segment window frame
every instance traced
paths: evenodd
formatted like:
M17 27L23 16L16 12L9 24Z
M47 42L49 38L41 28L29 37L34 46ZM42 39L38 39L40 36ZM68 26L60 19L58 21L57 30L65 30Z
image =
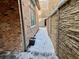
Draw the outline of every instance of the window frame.
M30 12L31 24L31 28L35 27L36 23L36 17L35 6L32 0L30 0ZM32 24L32 22L33 22L33 23Z

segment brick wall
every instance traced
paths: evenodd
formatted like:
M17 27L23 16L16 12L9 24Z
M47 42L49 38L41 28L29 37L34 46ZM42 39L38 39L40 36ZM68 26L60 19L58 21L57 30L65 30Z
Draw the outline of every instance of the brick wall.
M50 33L51 35L50 36L52 41L54 45L55 51L57 49L58 37L58 22L59 16L58 12L57 12L52 15L54 16L51 16L51 20L50 23L51 21L50 26Z
M21 0L21 5L20 4L20 0L18 3L18 0L17 1L13 0L0 0L0 53L7 51L8 51L12 52L10 51L17 52L24 51L24 43L26 44L26 47L28 45L29 41L30 38L34 36L39 28L38 29L39 23L38 17L39 19L38 15L38 11L39 11L37 7L35 5L35 9L34 7L36 14L36 25L33 27L31 27L31 20L30 13L31 15L30 11L31 7L30 0ZM26 42L24 42L24 40L22 35L25 34L25 36ZM22 7L22 14L21 14L21 10L20 6L23 6ZM22 17L22 16L19 15L24 15L23 16L23 20ZM23 21L25 23L22 23L22 19ZM24 30L23 28L24 25Z
M21 51L21 36L20 23L19 14L18 5L18 1L12 0L0 0L0 52L5 51L3 52L8 51L14 51L12 50L19 52L20 49Z
M48 34L50 37L55 49L55 50L57 54L58 46L58 27L59 15L57 11L56 13L55 13L47 19L46 20L46 25L48 33Z
M71 0L69 1L65 4L59 9L60 11L59 27L59 55L60 59L64 59L62 58L67 59L79 59L79 1L77 0Z
M61 0L49 0L48 7L48 14L54 11L54 10L57 6Z
M54 45L56 52L59 57L59 59L79 59L79 0L68 0L65 4L60 7L58 11L55 12L57 13L55 13L48 18L52 19L50 21L51 23L48 22L50 20L47 20L47 25L47 29L49 29L48 25L50 25L50 30L47 31L52 33L49 33L50 36Z
M35 8L31 7L31 5L30 0L22 0L22 6L23 18L24 25L25 33L26 45L27 46L29 42L29 39L35 35L38 29L39 22L38 17L38 9L35 5ZM31 9L32 8L35 10L36 14L36 23L34 27L31 26L31 11L30 13Z
M49 19L46 19L46 25L49 36L51 35L50 32L50 22L51 18L47 18Z

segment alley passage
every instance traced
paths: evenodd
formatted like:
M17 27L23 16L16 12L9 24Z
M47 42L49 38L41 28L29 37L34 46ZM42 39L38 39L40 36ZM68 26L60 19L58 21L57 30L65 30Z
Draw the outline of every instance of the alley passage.
M29 52L21 53L19 56L21 57L18 59L58 59L55 53L54 48L50 39L47 33L47 32L46 28L42 27L44 28L39 28L39 30L35 37L36 37L35 43L36 44L28 49Z

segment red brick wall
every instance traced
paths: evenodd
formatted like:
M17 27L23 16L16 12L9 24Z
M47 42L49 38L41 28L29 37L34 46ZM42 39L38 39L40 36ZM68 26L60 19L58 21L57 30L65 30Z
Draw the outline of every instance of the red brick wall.
M21 36L19 35L21 35L20 24L19 14L18 5L18 1L14 0L0 0L0 50L7 51L11 51L15 49L15 51L18 51L20 50L20 44L21 40L20 41ZM18 50L18 49L19 49L19 50Z
M28 0L21 0L22 4L21 3L22 8L23 18L24 24L21 24L20 21L20 17L21 19L19 12L19 8L20 10L18 3L18 1L14 0L0 0L0 52L1 52L5 51L3 52L8 51L18 52L23 50L23 45L21 45L25 43L23 43L21 37L22 39L22 35L21 31L22 33L21 29L21 25L25 26L24 27L25 35L26 42L26 46L27 46L29 42L28 42L31 36L32 37L33 37L37 31L38 29L38 20L39 22L38 17L38 9L39 8L35 7L36 17L36 25L35 26L31 28L31 19L29 13L30 15L30 8L31 10L30 5L30 1ZM30 28L27 27L30 26Z
M39 22L38 17L38 9L35 5L35 7L31 7L31 5L30 0L22 0L22 5L23 17L24 25L25 33L26 45L26 47L29 43L29 39L35 35L38 29ZM31 12L30 12L32 8L35 10L36 16L36 23L34 27L31 26Z

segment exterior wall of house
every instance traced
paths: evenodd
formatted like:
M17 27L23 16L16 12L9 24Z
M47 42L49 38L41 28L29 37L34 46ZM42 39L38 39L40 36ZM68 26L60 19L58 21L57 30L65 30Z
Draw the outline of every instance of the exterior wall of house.
M46 20L46 24L48 32L49 35L53 44L57 54L58 44L58 22L59 18L58 20L59 16L58 12L57 12L55 13L47 19Z
M42 1L40 0L39 0L41 9L41 13L40 18L45 18L47 14L48 6L47 8L49 1L50 0L45 0L47 1L43 0Z
M60 59L64 59L62 58L67 59L79 59L79 0L70 0L66 3L59 9L60 13L59 26L59 55Z
M39 11L36 5L35 6L34 8L33 6L30 1L31 0L22 0L22 5L23 17L24 25L25 33L26 45L27 46L29 42L29 39L35 35L39 28L39 22L38 17L39 19L38 15L38 11ZM31 26L31 17L32 11L31 13L32 9L35 11L36 21L35 19L36 23L34 26Z
M58 19L59 17L58 12L55 12L55 13L49 17L48 18L46 21L47 25L47 27L49 35L50 36L54 46L55 50L57 49L57 42L58 32L58 28L57 30L58 26L57 27L58 23ZM51 12L54 12L54 11L58 4L59 4L60 0L50 0L48 6L48 14L51 14Z
M79 59L79 52L78 54L79 50L79 0L76 0L72 1L74 0L70 0L68 1L63 5L62 5L57 12L56 10L56 14L55 12L52 16L48 17L52 19L50 22L53 22L51 23L48 22L49 21L47 18L47 25L47 29L49 29L48 25L50 25L50 29L52 29L47 31L52 33L49 34L51 38L55 48L57 48L56 51L57 55L58 53L59 59Z
M39 19L38 15L38 11L39 11L36 5L35 4L34 10L35 12L36 22L35 26L31 26L31 17L30 17L32 13L30 13L31 7L32 9L31 5L30 0L20 0L22 1L18 0L16 1L14 0L1 0L0 3L0 53L4 53L4 54L8 52L18 53L19 52L24 51L24 43L26 44L26 48L29 42L29 39L34 36L39 28L38 29L39 23L38 17ZM23 34L25 34L25 38L26 42L24 42L24 37ZM22 14L21 11L21 6L22 8ZM22 18L23 15L23 20Z
M20 25L20 21L19 12L18 1L14 0L0 0L0 53L6 53L10 51L11 53L11 51L16 52L22 51L23 49L23 47L21 45L22 40L21 39L21 32L20 28L21 30Z
M50 18L47 18L46 21L46 25L49 36L50 36Z
M52 40L55 50L57 50L57 45L58 41L57 43L58 39L58 20L59 16L57 11L56 13L51 16L51 20L50 23L51 21L50 26L51 31L50 29L51 35L50 36Z
M57 6L61 0L49 0L48 9L48 14L52 12L50 11L54 11L54 10Z

